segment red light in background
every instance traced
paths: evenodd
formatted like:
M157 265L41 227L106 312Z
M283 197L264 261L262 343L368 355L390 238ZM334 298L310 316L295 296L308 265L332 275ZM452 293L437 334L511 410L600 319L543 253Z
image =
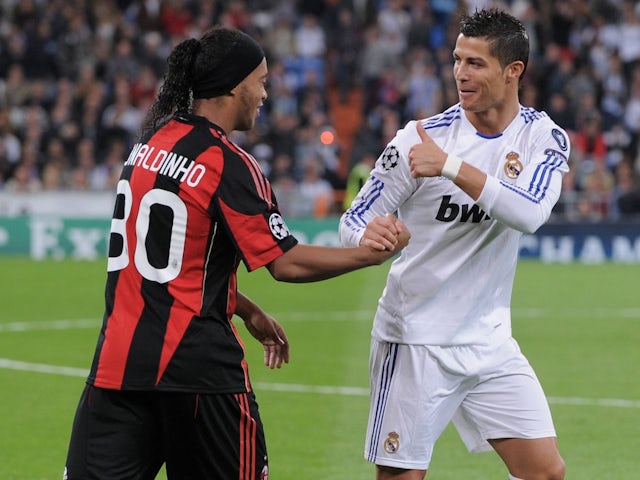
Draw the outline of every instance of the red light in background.
M323 130L320 135L320 139L321 143L325 145L329 145L333 143L335 140L335 136L333 132L329 130Z

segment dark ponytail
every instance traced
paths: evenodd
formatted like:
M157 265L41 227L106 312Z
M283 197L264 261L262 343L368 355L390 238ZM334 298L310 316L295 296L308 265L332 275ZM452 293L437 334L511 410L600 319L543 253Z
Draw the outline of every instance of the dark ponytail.
M156 100L145 117L140 133L141 137L156 130L170 119L175 111L190 111L192 100L192 88L194 73L194 66L197 56L201 49L200 41L196 39L188 39L177 45L173 50L167 60L168 67Z

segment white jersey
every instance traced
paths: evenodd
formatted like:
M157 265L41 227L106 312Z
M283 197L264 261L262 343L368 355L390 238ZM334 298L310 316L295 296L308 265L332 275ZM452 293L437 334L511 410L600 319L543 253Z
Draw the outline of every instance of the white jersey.
M440 114L421 121L423 128L443 150L484 171L489 176L479 198L476 202L450 180L442 176L415 179L410 176L408 157L410 147L421 142L414 120L397 132L378 159L370 177L340 221L340 238L344 246L358 246L367 222L375 217L395 213L407 226L411 234L410 242L391 266L386 286L379 301L372 332L373 338L395 343L434 345L493 344L511 336L510 299L522 232L532 233L546 222L560 194L562 177L568 170L567 160L570 150L567 134L543 112L520 106L520 112L502 134L491 137L479 135L458 104Z

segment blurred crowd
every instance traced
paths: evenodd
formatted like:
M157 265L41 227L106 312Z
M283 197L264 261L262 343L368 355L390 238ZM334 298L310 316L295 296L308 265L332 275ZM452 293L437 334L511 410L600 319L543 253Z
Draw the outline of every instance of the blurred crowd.
M451 56L459 14L492 5L506 9L526 23L531 39L531 56L521 95L522 104L546 111L572 137L571 173L565 177L564 191L553 215L571 221L607 221L640 214L640 5L632 0L523 0L499 1L405 0L1 0L0 5L0 190L15 192L63 190L113 190L124 161L160 85L168 53L174 45L188 37L196 37L215 24L231 25L252 34L264 47L269 61L269 98L254 130L234 134L234 139L255 156L269 176L284 214L290 217L320 217L341 211L367 176L373 162L396 131L409 120L432 115L457 102Z

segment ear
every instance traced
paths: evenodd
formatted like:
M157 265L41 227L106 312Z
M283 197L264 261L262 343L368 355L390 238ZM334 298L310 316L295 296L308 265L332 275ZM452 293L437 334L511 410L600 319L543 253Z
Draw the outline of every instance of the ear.
M521 61L515 61L507 66L506 71L506 79L508 83L512 81L518 81L524 71L525 67L524 63Z

